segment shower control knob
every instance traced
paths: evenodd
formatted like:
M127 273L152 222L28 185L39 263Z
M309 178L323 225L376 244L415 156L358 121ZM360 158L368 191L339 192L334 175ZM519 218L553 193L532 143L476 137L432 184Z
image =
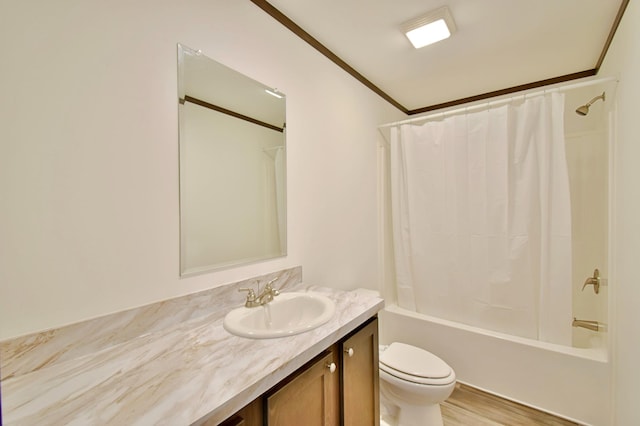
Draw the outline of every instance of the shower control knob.
M329 369L330 373L334 373L336 370L336 364L332 362L332 363L326 365L327 368Z
M354 351L353 348L347 348L343 351L350 357L351 357L354 355Z

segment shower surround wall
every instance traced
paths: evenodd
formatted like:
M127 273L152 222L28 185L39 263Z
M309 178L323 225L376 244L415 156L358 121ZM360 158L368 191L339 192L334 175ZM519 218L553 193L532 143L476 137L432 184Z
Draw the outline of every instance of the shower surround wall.
M609 122L613 120L613 108L617 86L612 83L583 88L568 93L566 120L566 143L567 161L571 189L573 272L572 288L573 316L579 319L597 321L604 326L604 330L598 333L582 328L574 328L573 337L573 346L585 348L592 347L607 347L608 334L607 328L610 322L608 317L609 291L608 281L610 273L609 262L609 208L611 204L609 195L610 179L610 162L612 146L609 133ZM606 102L599 101L591 105L588 116L581 116L571 113L570 107L578 105L606 90ZM597 267L602 278L599 293L595 294L593 286L589 285L583 289L586 279L591 276Z

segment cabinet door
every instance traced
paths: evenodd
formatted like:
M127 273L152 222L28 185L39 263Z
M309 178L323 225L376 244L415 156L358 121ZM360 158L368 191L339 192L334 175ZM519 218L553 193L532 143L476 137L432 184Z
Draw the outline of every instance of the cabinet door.
M341 373L343 382L342 396L344 425L353 426L368 426L380 424L379 413L379 383L378 356L379 352L378 343L378 321L375 317L369 324L344 341L341 346L342 369Z
M267 422L268 426L291 426L295 425L314 426L339 426L339 375L335 368L336 360L335 351L331 349L329 353L314 361L293 379L266 397ZM330 367L333 363L333 372Z
M219 424L221 426L262 426L262 401L260 397L240 410L235 414L221 423L210 421L201 424L200 426L215 426Z

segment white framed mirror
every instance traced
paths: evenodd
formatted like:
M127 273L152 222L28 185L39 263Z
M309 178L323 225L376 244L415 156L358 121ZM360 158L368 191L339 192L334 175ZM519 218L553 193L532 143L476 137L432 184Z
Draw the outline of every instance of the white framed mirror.
M200 52L178 43L179 140L180 196L180 275L185 276L286 255L286 97L278 90L262 84L204 55Z

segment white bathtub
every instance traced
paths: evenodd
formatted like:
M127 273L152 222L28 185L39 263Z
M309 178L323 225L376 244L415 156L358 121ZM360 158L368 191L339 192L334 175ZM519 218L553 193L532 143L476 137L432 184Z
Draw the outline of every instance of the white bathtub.
M399 341L423 348L442 358L455 370L458 381L506 398L586 425L605 426L610 425L610 366L605 348L573 348L496 333L408 311L391 304L380 312L380 343L384 344Z

